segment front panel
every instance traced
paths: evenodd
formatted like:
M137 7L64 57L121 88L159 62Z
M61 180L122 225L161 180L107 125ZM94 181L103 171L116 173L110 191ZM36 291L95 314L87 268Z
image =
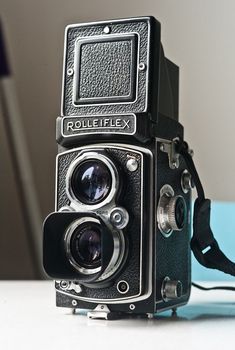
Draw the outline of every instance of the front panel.
M151 209L149 203L151 188L145 186L146 183L152 184L152 156L151 152L143 148L120 145L104 144L106 145L94 145L86 146L59 154L57 160L57 175L56 179L57 187L57 192L56 211L71 210L85 215L91 213L103 220L112 231L113 229L110 225L110 212L116 207L123 207L128 211L129 219L127 227L122 230L125 240L125 255L119 269L115 273L111 278L111 281L106 288L99 282L91 286L87 285L82 286L79 295L73 290L67 291L61 287L60 282L56 283L56 289L63 293L72 295L82 300L102 301L106 300L107 304L120 300L126 300L130 298L137 298L145 294L149 294L151 287L151 255L148 251L149 247L147 243L151 238L151 229L149 221ZM102 205L102 202L94 208L79 202L68 193L68 183L67 181L68 171L72 164L82 155L93 152L103 153L112 160L118 170L119 182L119 186L116 193L109 203ZM124 293L120 292L120 281L125 281L128 286L128 290ZM135 159L137 163L136 169L128 169L128 160L130 164L130 159ZM149 207L148 211L145 210Z

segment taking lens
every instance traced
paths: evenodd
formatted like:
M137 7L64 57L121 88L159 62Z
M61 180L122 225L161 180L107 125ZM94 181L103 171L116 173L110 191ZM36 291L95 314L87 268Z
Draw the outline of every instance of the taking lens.
M93 223L86 223L75 230L71 237L70 244L70 248L71 254L74 260L81 266L87 268L95 268L101 265L101 228L97 225Z
M175 204L175 220L177 225L179 229L182 229L184 226L186 218L186 205L184 199L182 197L178 197Z
M107 166L103 162L99 160L91 159L78 164L73 173L71 179L71 187L74 194L79 201L86 204L95 204L99 203L107 197L110 191L112 184L112 179L111 174Z

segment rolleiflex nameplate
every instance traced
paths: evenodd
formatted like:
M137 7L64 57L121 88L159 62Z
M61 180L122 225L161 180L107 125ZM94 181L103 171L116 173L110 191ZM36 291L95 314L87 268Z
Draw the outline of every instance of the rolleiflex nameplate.
M147 110L149 63L149 44L150 26L149 19L141 18L128 21L124 21L100 22L93 25L71 25L67 27L65 35L64 75L62 101L62 116L81 116L105 114L141 113Z
M109 115L89 116L83 117L81 116L77 117L73 116L69 117L64 117L61 126L61 133L64 138L71 137L75 135L86 135L104 133L108 134L113 133L123 134L123 135L127 134L131 135L135 134L136 130L136 117L133 113L128 115L120 115L122 116L114 115Z

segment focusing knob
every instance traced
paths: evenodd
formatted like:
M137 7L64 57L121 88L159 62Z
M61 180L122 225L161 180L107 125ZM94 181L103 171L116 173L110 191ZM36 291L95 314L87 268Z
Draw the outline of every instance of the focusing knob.
M181 231L185 225L187 213L187 209L185 201L183 197L179 195L175 196L172 187L168 185L162 187L160 193L160 197L158 206L157 211L157 215L158 225L161 232L165 237L169 237L173 231Z
M182 196L178 195L179 196L172 197L169 202L168 212L169 224L174 231L181 231L183 228L185 220L186 206L184 198Z

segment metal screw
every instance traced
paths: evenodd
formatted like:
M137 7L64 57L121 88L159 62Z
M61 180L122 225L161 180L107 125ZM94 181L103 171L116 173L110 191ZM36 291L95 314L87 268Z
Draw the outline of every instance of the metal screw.
M129 221L129 215L125 208L120 207L116 207L111 211L110 216L110 220L113 225L118 229L122 229L126 227Z
M130 304L129 306L130 310L134 310L135 309L135 305L134 304Z
M126 294L129 290L129 284L124 280L122 280L118 282L117 287L118 292L122 294Z
M111 32L111 28L109 26L105 26L104 30L103 30L105 34L109 34Z
M63 279L60 283L60 287L63 289L67 289L69 285L69 282L64 280Z
M144 71L146 69L146 65L142 62L140 64L139 62L138 68L140 71Z
M75 306L77 306L77 301L73 299L72 301L72 305Z
M74 72L72 68L69 68L67 71L67 75L70 76L72 76Z
M118 212L116 212L113 216L113 221L115 221L115 223L120 223L120 222L122 219L122 217L120 213Z
M131 157L127 160L126 165L127 169L132 172L136 171L138 167L138 161L135 159L137 158Z

